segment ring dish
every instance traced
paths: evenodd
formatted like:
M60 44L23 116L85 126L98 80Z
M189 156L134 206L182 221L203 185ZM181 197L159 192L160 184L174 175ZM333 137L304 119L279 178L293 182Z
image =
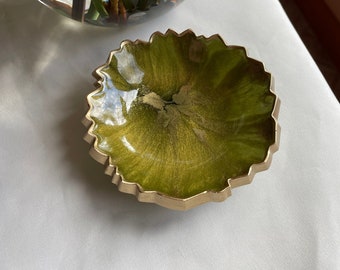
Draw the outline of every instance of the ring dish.
M222 201L231 195L231 189L251 182L256 172L269 168L273 153L278 150L280 128L277 121L280 100L273 91L273 82L271 74L266 72L262 63L247 56L244 47L226 45L218 34L210 37L196 36L190 29L180 34L168 29L166 33L155 32L148 42L139 40L122 42L120 48L111 52L107 62L102 66L95 70L94 75L98 81L98 88L87 96L89 107L84 123L89 128L85 138L92 146L90 153L98 161L106 165L106 173L110 175L120 191L136 195L139 201L155 203L168 208L179 210L186 210L209 201Z

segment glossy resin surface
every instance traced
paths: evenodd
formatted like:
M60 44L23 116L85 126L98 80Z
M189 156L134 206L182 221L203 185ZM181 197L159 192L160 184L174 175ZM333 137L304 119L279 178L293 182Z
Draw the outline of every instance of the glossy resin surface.
M227 46L217 34L209 38L201 36L197 37L190 30L179 35L170 30L164 34L155 33L149 42L135 41L124 41L120 49L112 52L107 63L95 71L101 86L88 96L89 109L87 117L91 124L89 134L95 138L94 149L102 156L109 158L109 165L121 176L124 183L136 183L140 192L156 192L158 195L178 199L185 199L209 192L215 193L222 192L230 185L230 180L249 175L252 164L264 163L270 154L269 148L277 143L277 125L273 113L277 99L271 88L271 75L265 71L262 63L247 57L243 47Z

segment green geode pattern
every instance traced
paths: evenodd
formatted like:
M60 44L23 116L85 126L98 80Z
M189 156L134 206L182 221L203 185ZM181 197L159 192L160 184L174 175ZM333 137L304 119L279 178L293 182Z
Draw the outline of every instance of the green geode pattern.
M121 49L113 52L107 64L100 68L97 72L102 77L100 89L89 95L88 100L91 107L88 116L94 122L91 132L96 138L95 148L110 157L111 164L116 166L126 182L138 183L144 191L156 191L175 198L187 198L205 191L222 191L228 184L228 179L247 174L251 165L263 162L266 157L269 146L275 142L275 122L271 115L277 97L270 91L271 75L265 71L261 63L247 57L243 47L227 46L218 35L207 38L201 36L197 37L190 30L179 35L169 30L166 34L155 33L150 42L124 42Z

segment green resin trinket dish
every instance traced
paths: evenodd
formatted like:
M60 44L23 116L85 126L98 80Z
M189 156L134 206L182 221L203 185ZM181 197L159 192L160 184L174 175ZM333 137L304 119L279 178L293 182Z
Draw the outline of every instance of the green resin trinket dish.
M113 177L112 182L123 192L136 195L139 201L155 203L168 208L179 210L185 210L210 201L222 201L231 195L231 189L251 182L256 172L263 171L269 167L273 153L278 150L280 128L277 122L280 101L273 91L273 83L272 76L266 72L262 63L248 57L243 47L226 45L218 34L210 37L196 36L190 29L180 34L169 29L165 34L158 32L154 33L148 42L139 40L122 42L120 48L111 52L107 62L93 72L97 82L98 89L88 95L87 100L90 106L83 123L89 128L85 138L92 146L90 153L96 160L106 165L105 172Z

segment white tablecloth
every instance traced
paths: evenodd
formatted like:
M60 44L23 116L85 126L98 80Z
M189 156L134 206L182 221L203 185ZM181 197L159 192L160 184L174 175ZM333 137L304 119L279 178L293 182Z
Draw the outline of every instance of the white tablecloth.
M271 269L340 269L340 107L324 79L287 18L277 0L187 0L165 15L143 23L116 30L82 25L58 15L33 0L10 1L0 0L0 83L0 269ZM110 50L118 48L123 39L147 39L155 30L166 31L168 27L180 32L188 28L207 36L218 33L230 44L246 46L250 56L263 62L276 79L276 90L282 102L279 121L282 128L280 150L274 156L272 165L269 170L256 175L253 183L233 190L233 195L223 203L209 203L185 212L172 211L155 205L137 202L136 197L120 193L103 172L103 167L88 155L88 146L82 139L85 129L80 122L85 112L84 104L85 96L94 89L91 72L106 60Z

